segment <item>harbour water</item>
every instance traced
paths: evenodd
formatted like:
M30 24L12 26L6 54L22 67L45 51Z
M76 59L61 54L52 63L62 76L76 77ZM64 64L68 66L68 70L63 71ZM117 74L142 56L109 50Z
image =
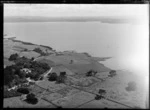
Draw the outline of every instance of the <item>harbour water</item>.
M104 65L110 68L115 69L125 69L130 70L136 72L134 73L138 72L138 74L148 74L148 42L147 31L144 27L146 26L142 24L119 23L116 24L96 22L18 22L20 23L14 22L16 23L4 23L4 34L8 34L7 35L12 37L16 37L16 39L33 43L38 44L47 45L58 51L73 50L77 51L78 52L86 52L92 55L92 56L101 57L112 57L112 58L105 61L101 61Z

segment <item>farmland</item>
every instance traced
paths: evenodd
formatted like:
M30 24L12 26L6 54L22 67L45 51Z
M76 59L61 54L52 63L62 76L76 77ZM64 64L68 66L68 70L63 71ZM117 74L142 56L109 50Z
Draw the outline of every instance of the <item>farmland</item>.
M9 66L15 63L15 62L9 60L9 58L12 54L17 53L20 58L23 56L28 59L35 58L29 62L33 64L44 63L48 64L50 68L52 68L50 72L48 73L49 70L45 72L43 72L43 76L46 75L42 80L36 80L34 84L29 84L27 88L28 88L29 92L35 94L35 96L39 101L35 104L30 104L20 98L24 95L22 95L3 99L4 103L3 107L5 108L9 107L10 108L56 108L60 107L65 108L144 108L145 104L140 102L144 102L146 95L144 94L146 90L144 89L143 82L140 77L127 71L120 70L116 70L116 75L110 77L110 73L111 69L100 63L97 61L104 61L110 58L103 58L93 57L86 53L80 53L69 51L60 52L54 51L50 48L45 47L47 46L42 46L34 44L27 43L17 42L11 39L4 39L4 65ZM66 80L62 83L57 83L57 81L52 81L48 80L48 75L51 75L51 73L56 73L59 77L61 72L65 72ZM99 90L102 89L107 92L102 99L95 99L96 95L99 95ZM134 82L136 86L135 89L131 90L125 89L129 86L129 82ZM97 71L95 75L87 76L86 77L86 73L91 70ZM34 50L36 48L40 48L42 52L47 54L42 55ZM29 69L33 70L34 65L31 65L26 67L30 68ZM19 61L23 61L21 59Z

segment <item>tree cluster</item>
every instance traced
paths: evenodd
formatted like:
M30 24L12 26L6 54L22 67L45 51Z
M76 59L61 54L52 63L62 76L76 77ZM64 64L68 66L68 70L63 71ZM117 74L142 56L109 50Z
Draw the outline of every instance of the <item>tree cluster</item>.
M48 80L51 81L56 81L56 83L64 83L66 78L68 78L66 76L66 72L60 72L60 75L58 77L57 73L54 72L52 73L48 76Z
M29 59L25 57L19 57L15 60L15 64L10 66L7 66L4 70L4 85L6 85L10 87L15 86L13 85L17 85L21 83L25 83L27 81L26 78L28 77L32 78L30 79L38 80L39 77L45 72L50 69L50 68L48 64L39 62L33 61L33 59ZM20 70L24 68L28 68L27 69L31 70L31 73L28 73L28 74Z
M10 61L14 61L20 56L16 53L14 54L12 54L9 58L8 60Z
M27 99L25 101L30 104L37 104L38 102L38 100L33 93L31 93L26 96Z
M24 76L25 75L21 73L19 69L16 65L10 65L12 66L7 66L4 70L4 85L7 85L9 87L13 87L11 86L17 85L23 83L25 83L27 81Z
M66 72L60 72L60 74L57 79L56 82L57 83L64 83L67 77L66 74Z
M111 77L117 76L116 75L116 71L114 70L112 70L110 71L108 76Z
M51 81L56 81L58 77L57 75L58 74L54 72L52 73L48 76L48 80Z
M42 56L44 56L48 54L44 52L39 48L36 48L32 50L38 53Z

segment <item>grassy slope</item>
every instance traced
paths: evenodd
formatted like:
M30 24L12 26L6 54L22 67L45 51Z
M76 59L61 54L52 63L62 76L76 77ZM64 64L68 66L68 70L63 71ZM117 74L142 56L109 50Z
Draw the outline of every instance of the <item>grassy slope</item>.
M83 73L84 73L90 70L91 69L93 69L99 72L105 71L109 71L110 69L106 67L102 64L101 64L97 60L94 59L96 58L91 57L87 57L86 55L79 53L74 53L70 52L69 54L63 53L63 55L55 56L57 55L52 55L44 57L39 58L37 61L47 60L53 62L54 62L55 65L62 65L66 68L72 71L72 72ZM70 62L72 59L73 61L73 62L71 65Z
M31 50L35 49L33 48L40 48L43 52L54 53L56 52L54 50L50 50L50 48L48 47L38 45L30 43L19 41L12 39L3 39L4 43L4 48L3 46L4 50L4 57L8 59L12 53L13 54L17 53L21 56L24 56L28 58L32 58L32 57L36 58L40 56L40 54ZM9 65L9 61L5 59L4 61L4 65ZM29 51L24 51L24 49L26 49Z

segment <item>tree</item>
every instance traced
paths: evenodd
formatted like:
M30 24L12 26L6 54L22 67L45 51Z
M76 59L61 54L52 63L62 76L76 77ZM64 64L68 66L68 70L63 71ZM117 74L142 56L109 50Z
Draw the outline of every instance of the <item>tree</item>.
M33 93L31 93L26 96L27 99L25 101L31 104L37 104L38 100Z
M29 94L29 92L28 88L19 88L18 87L17 92L24 94Z
M57 77L57 73L54 72L52 73L48 76L48 80L51 81L56 81L58 76Z
M16 53L14 54L13 54L9 57L9 61L14 61L20 56Z

